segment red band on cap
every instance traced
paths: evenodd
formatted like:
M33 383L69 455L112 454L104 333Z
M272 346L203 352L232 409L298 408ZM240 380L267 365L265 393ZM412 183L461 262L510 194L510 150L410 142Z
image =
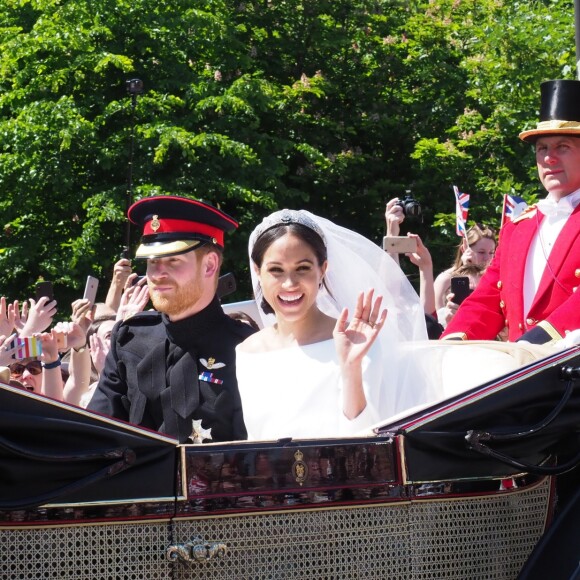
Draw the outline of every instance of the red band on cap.
M187 220L169 219L160 218L156 218L146 222L144 226L143 235L152 235L166 233L193 233L215 238L218 244L223 247L224 245L224 233L221 229L205 224ZM155 229L151 226L155 224Z

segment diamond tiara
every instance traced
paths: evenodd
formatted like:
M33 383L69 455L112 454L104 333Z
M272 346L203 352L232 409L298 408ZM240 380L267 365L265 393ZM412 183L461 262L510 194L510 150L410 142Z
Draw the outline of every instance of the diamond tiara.
M252 236L254 243L268 230L276 226L292 224L300 224L312 230L318 234L326 247L326 240L323 232L319 225L312 219L308 213L302 210L296 210L284 209L267 216L254 230Z

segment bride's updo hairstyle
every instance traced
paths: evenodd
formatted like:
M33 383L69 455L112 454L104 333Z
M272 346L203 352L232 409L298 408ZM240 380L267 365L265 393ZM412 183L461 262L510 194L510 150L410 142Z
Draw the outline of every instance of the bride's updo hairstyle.
M300 211L284 209L269 216L254 230L250 239L251 249L250 259L258 268L262 267L264 256L269 247L278 239L287 234L293 235L309 246L314 253L320 268L327 260L327 250L323 232L314 221ZM274 311L269 303L265 300L259 287L258 291L261 296L260 306L265 314L273 314ZM322 285L328 290L323 279Z

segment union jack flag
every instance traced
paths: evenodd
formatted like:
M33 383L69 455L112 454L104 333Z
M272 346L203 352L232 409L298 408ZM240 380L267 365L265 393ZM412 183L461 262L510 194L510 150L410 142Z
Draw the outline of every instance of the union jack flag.
M516 219L528 206L524 199L518 196L512 195L504 195L501 224L501 227L503 227L504 223Z
M454 184L453 189L456 201L456 234L461 237L465 237L466 233L466 226L468 211L470 194L461 193L458 188Z

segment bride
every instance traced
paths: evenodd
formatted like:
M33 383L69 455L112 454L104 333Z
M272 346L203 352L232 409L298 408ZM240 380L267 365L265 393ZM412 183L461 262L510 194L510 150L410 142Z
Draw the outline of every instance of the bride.
M284 437L335 437L353 434L366 428L423 398L425 380L410 380L408 374L415 365L400 362L399 346L410 341L426 340L425 318L416 293L394 261L380 248L362 236L303 210L281 210L267 217L251 234L249 248L254 291L265 327L238 346L236 362L238 382L249 439L276 439Z

